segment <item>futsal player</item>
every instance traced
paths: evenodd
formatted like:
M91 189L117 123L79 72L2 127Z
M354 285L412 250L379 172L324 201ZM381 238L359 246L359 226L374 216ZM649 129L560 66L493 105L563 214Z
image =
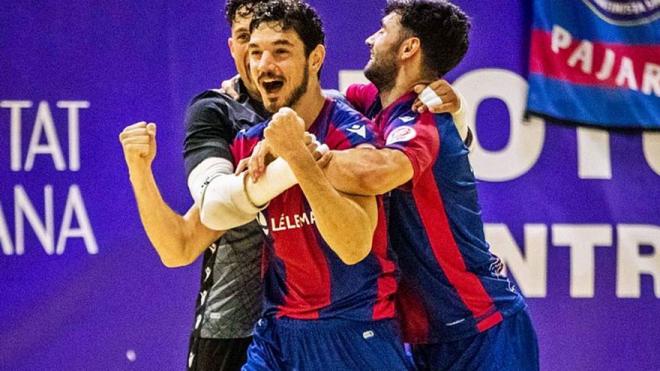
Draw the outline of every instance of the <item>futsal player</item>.
M261 249L263 234L258 224L254 222L223 232L206 227L201 223L198 203L192 206L185 215L181 216L170 209L160 195L150 167L156 151L155 125L142 122L127 127L122 133L121 139L142 222L150 240L166 266L173 267L190 265L203 253L200 291L196 301L194 327L190 339L187 365L189 370L237 371L245 363L247 350L255 323L261 313L262 290L260 275ZM231 30L228 46L240 78L233 82L238 98L233 99L215 90L207 90L193 99L186 113L186 135L184 145L184 155L187 178L193 197L199 199L201 186L208 178L224 174L232 174L234 170L229 147L239 130L252 126L270 115L263 107L259 93L247 72L247 46L253 6L265 0L227 0L224 13Z
M299 184L272 200L265 210L265 218L272 240L268 245L264 279L265 301L264 314L256 327L245 370L280 369L287 370L356 369L405 370L408 366L394 321L395 265L388 257L383 211L374 197L348 196L335 190L304 146L303 134L306 129L333 150L342 150L372 143L374 139L367 119L341 102L323 96L319 82L319 73L325 57L324 36L320 19L309 5L296 1L272 1L256 7L251 26L251 36L248 49L251 74L261 93L266 109L276 113L270 121L241 132L231 147L236 161L249 155L260 140L289 165Z
M437 370L535 370L539 368L537 339L523 298L501 271L501 261L491 253L484 235L474 176L468 158L468 152L449 115L420 114L412 108L416 95L411 89L415 84L440 78L460 62L468 48L469 19L458 7L448 2L436 0L388 0L380 29L366 40L372 55L364 72L372 84L351 86L346 94L354 106L372 118L386 145L384 150L356 149L362 153L336 153L327 171L331 179L344 180L345 184L334 184L341 190L365 193L361 184L367 183L375 194L393 189L389 201L389 237L400 263L401 275L398 303L406 341L412 344L415 362L420 369ZM350 178L358 172L358 178Z
M204 253L200 293L197 299L195 326L191 339L187 366L193 370L237 370L245 361L245 350L251 339L250 334L260 310L260 293L259 266L261 234L255 222L223 233L206 227L200 222L199 207L195 205L183 217L170 210L161 197L151 171L151 163L155 155L155 126L143 122L127 127L121 136L134 190L145 230L165 265L174 267L192 263L200 254ZM262 1L253 0L229 0L226 5L225 12L232 31L229 45L240 79L233 81L234 90L238 92L237 103L217 91L207 91L194 98L186 117L185 163L193 196L199 198L199 183L213 176L233 171L228 147L237 131L249 126L270 114L262 107L258 92L247 72L246 48L249 37L248 29L253 5ZM445 108L454 109L460 105L455 95L446 100Z

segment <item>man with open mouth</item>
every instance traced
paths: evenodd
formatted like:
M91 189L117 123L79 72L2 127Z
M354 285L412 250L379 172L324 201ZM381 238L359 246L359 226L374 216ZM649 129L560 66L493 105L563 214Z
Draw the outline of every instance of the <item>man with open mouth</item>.
M232 146L235 161L249 157L258 145L279 158L269 164L262 178L288 179L297 184L272 199L263 212L262 220L270 233L265 249L264 312L256 327L244 370L287 370L356 369L405 370L411 368L400 340L395 320L394 295L396 291L396 268L388 252L384 215L381 200L373 196L352 196L336 191L304 144L304 132L309 132L331 149L339 151L362 146L372 147L376 139L366 118L343 102L325 97L319 84L319 74L325 58L324 35L319 17L309 5L295 1L269 1L257 7L250 28L249 56L251 77L257 83L266 109L275 113L270 120L239 133ZM249 198L257 208L265 201L253 193ZM253 180L243 178L249 195ZM277 168L278 162L289 166Z
M244 362L247 345L251 340L252 327L260 312L261 283L259 273L262 233L255 221L222 233L201 224L197 202L183 217L172 211L161 198L151 171L151 164L155 155L155 125L144 122L129 126L121 135L142 222L149 237L166 266L189 265L203 252L202 277L187 366L192 370L237 370ZM216 175L233 171L228 148L238 130L251 126L269 115L262 105L256 85L247 72L247 46L253 7L264 0L229 0L226 5L226 15L232 31L229 45L240 79L234 79L231 83L236 101L215 90L206 91L193 99L186 118L187 133L185 144L186 169L193 197L199 199L199 184ZM268 73L263 76L264 90L268 96L277 97L286 81L283 75ZM454 109L460 105L448 84L441 86L451 93L445 99L445 109ZM295 101L307 84L302 82L288 101ZM305 70L301 80L305 82L309 77ZM135 141L141 138L147 138L142 144Z

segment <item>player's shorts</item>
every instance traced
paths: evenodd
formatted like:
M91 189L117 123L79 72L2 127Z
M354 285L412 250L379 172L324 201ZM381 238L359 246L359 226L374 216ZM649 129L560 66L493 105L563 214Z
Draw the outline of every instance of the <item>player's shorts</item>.
M397 325L394 320L387 320L363 322L337 319L327 320L304 320L261 318L255 327L253 341L248 350L248 359L243 371L264 370L316 370L409 370L413 369L405 354Z
M229 339L207 339L192 336L190 340L190 344L187 365L189 371L239 371L245 363L247 359L247 350L252 340L252 337Z
M419 370L486 370L539 370L539 358L537 337L526 309L522 310L513 316L504 319L501 323L486 331L471 337L451 342L434 344L416 345L412 347L413 358Z

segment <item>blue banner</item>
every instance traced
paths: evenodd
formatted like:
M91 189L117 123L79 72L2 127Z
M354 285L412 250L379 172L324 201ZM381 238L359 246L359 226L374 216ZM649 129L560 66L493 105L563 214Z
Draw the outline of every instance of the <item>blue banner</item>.
M535 0L530 53L530 85L527 109L530 113L574 123L610 128L643 129L660 129L660 25L657 20L660 15L660 4L656 1L630 0Z

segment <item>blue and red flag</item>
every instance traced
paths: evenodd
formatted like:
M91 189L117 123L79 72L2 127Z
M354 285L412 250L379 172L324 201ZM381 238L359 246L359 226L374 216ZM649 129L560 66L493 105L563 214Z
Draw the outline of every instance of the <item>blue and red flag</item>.
M660 21L660 0L535 0L531 47L529 79L528 113L573 123L612 128L627 128L660 129Z

